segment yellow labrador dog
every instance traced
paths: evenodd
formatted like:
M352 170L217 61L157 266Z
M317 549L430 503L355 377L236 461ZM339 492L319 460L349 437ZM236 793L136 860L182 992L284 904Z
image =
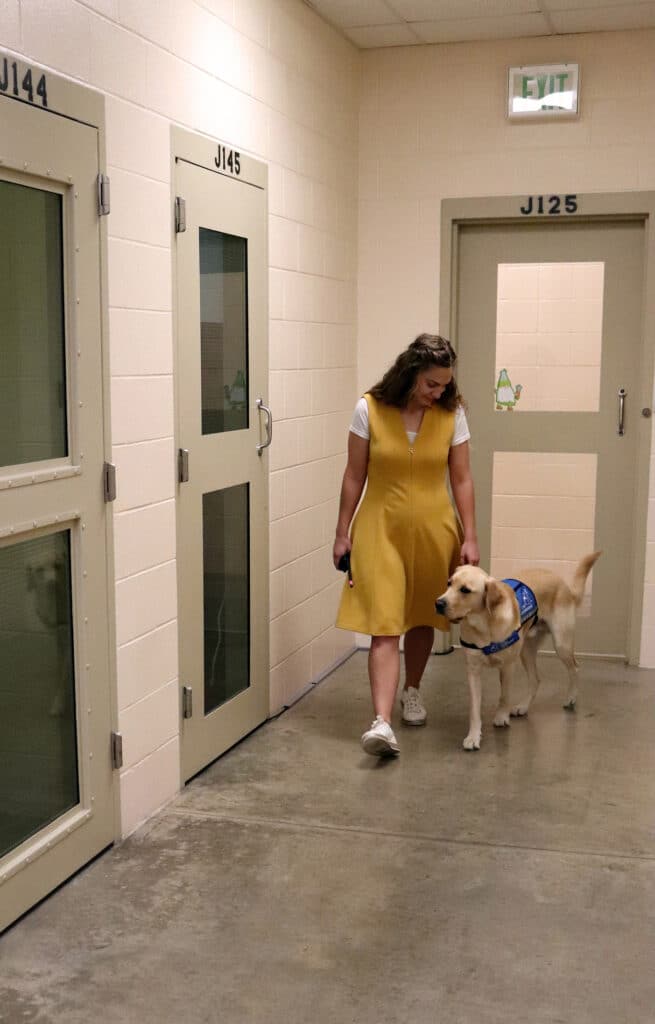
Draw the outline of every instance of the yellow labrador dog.
M536 657L539 645L548 633L552 635L555 651L568 671L569 689L565 709L574 709L577 695L577 665L574 653L575 611L582 601L587 576L601 553L597 551L582 558L576 568L570 585L550 570L535 569L524 572L521 580L502 581L495 579L478 567L463 565L454 572L448 582L448 589L436 601L437 612L460 626L460 639L464 648L470 695L470 715L469 732L462 744L466 750L479 750L481 739L481 674L484 667L498 668L500 673L500 699L494 719L494 726L509 726L511 716L523 716L527 714L539 684ZM530 681L527 700L513 707L509 707L509 690L513 673L520 657Z

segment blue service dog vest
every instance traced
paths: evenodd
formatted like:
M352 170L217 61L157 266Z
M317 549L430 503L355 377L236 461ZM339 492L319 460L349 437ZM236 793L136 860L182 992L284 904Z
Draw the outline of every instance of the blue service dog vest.
M501 581L512 587L515 593L519 608L521 623L519 629L514 631L501 642L493 642L481 648L474 644L461 640L460 644L464 647L480 650L486 655L494 654L518 642L520 630L529 620L533 620L531 625L537 622L538 614L538 606L536 598L532 590L525 584L513 578L508 578Z

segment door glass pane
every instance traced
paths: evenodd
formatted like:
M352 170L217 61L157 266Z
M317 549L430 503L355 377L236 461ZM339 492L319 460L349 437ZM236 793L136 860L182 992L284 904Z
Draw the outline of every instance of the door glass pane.
M62 195L0 180L0 234L3 250L3 266L0 275L0 465L7 466L67 456L67 435L62 227Z
M248 333L247 310L247 239L204 228L199 228L202 433L208 434L248 428Z
M604 275L604 262L498 264L496 358L494 389L496 411L576 411L595 412L599 410Z
M72 621L70 536L66 531L0 548L0 857L77 804L79 800Z
M491 574L497 578L520 578L525 569L537 567L548 568L570 581L578 559L595 550L595 527L597 472L597 454L591 453L496 451L493 455ZM590 615L591 599L591 577L589 575L580 614L584 617Z
M205 667L204 708L207 714L249 686L250 623L249 618L249 484L244 484L203 494L204 662Z

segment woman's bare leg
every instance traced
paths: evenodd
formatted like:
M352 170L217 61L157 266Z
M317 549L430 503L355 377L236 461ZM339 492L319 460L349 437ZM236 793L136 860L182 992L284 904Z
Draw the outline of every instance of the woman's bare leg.
M368 662L369 678L375 716L381 716L385 721L390 723L399 681L400 670L399 647L399 636L372 636Z
M434 638L434 629L429 626L418 626L408 631L405 636L404 649L405 671L405 681L404 688L414 687L418 690L431 651Z

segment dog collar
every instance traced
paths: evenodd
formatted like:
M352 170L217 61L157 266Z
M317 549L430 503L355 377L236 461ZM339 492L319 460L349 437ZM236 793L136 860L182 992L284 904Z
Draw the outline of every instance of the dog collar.
M520 639L520 631L529 620L532 626L538 621L538 606L536 598L532 590L525 584L513 578L508 578L501 581L511 586L515 593L519 607L521 622L519 629L512 632L508 637L501 641L491 643L481 647L475 644L460 640L461 646L479 650L486 655L495 654L515 644Z

